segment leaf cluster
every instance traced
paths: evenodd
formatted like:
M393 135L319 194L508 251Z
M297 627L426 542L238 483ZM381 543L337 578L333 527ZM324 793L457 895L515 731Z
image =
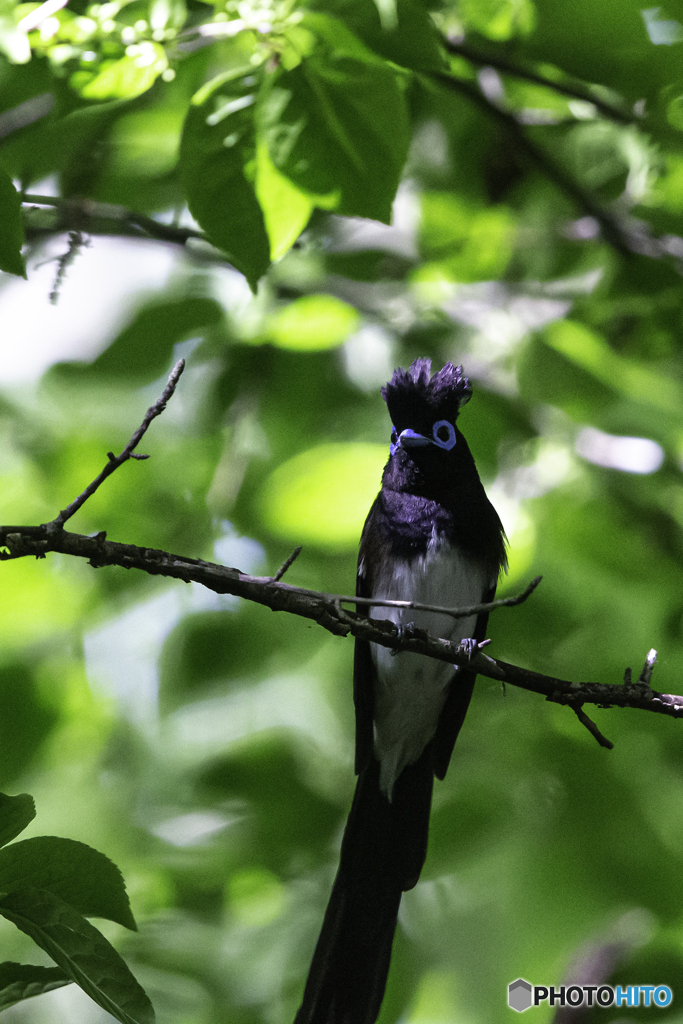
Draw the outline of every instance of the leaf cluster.
M97 1003L123 1024L154 1024L154 1012L148 998L112 945L85 919L92 916L105 918L132 929L136 928L120 871L108 858L85 844L55 837L38 837L6 845L23 831L35 816L34 800L26 794L12 797L0 793L0 915L14 924L50 956L57 966L50 968L6 962L0 964L0 1010L23 1000L75 982Z

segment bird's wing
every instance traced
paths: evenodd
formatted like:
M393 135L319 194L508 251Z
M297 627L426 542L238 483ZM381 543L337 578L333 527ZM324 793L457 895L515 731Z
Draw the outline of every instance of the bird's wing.
M449 692L440 716L432 747L434 771L437 778L442 780L446 774L456 739L463 724L470 702L477 673L459 668L454 674L449 685ZM489 613L480 613L476 621L473 638L480 642L485 640ZM496 588L494 583L482 597L482 604L494 600Z
M354 655L353 694L355 709L356 733L355 764L356 774L360 774L372 759L374 742L373 729L375 680L376 669L371 654L370 642L356 638ZM361 541L356 581L356 597L372 597L371 562L371 553L368 549L367 538L369 534L368 525L371 521L375 505L373 505L368 517ZM367 606L362 605L357 608L360 614L367 615L369 611Z

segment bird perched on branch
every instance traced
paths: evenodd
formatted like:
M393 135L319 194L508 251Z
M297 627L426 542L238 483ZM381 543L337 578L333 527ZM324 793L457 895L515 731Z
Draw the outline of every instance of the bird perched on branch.
M417 883L426 855L433 778L443 779L473 691L475 672L412 653L395 651L357 639L354 666L357 786L342 843L340 864L295 1024L374 1024L384 995L401 895ZM407 371L399 367L382 391L393 424L389 459L384 469L381 489L371 508L361 537L356 596L408 601L459 609L493 600L500 570L506 566L505 536L499 517L485 494L471 452L456 423L460 409L471 397L470 381L450 362L432 376L430 359L416 359ZM415 626L459 644L470 657L485 637L488 614L456 619L443 614L377 606L370 614L394 621L403 631Z

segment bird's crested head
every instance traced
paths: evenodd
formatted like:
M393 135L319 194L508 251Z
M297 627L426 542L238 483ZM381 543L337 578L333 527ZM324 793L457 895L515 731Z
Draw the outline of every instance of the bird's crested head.
M422 357L415 360L408 369L396 368L391 379L380 391L386 402L393 426L391 455L399 448L410 449L432 446L450 451L456 444L455 424L460 409L471 397L471 386L461 367L449 362L440 370L431 376L431 359Z

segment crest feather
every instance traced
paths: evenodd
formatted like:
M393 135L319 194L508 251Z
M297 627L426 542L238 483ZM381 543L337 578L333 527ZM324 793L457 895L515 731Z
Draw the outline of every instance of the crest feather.
M393 422L408 420L417 409L427 409L437 418L442 417L454 422L458 415L460 407L470 400L472 390L469 379L463 374L462 366L454 366L450 361L440 370L431 376L431 359L422 357L415 360L407 370L400 367L395 370L390 381L380 391L386 403Z

